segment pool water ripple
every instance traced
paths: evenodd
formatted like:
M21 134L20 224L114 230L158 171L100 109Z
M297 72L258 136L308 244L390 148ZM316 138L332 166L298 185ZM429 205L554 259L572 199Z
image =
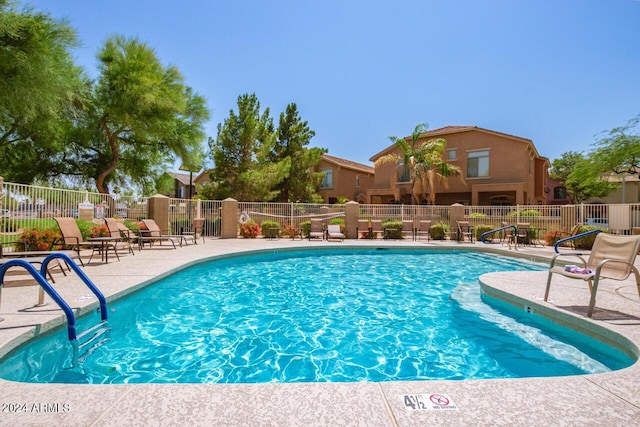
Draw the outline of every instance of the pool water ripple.
M75 363L63 330L12 353L0 366L1 377L18 381L113 383L230 382L372 381L491 378L579 374L620 368L633 362L617 354L600 349L597 344L580 342L581 349L559 342L552 335L523 324L482 301L478 283L478 275L491 271L540 269L540 266L488 255L461 252L332 250L328 251L252 255L212 261L183 270L123 300L111 304L110 333L107 342L91 351L80 364ZM86 328L95 318L80 320L79 328ZM29 370L18 367L27 359Z

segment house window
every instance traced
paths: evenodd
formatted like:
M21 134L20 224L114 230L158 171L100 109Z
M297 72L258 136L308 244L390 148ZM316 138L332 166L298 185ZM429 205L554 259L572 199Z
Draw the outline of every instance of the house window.
M566 189L564 186L554 187L554 199L559 200L567 199L566 198Z
M320 171L324 174L324 175L323 182L322 180L321 188L333 188L333 170L331 169L324 169Z
M355 187L358 188L360 187L360 179L359 175L356 175L355 180Z
M474 151L468 153L467 168L467 177L471 178L480 177L489 177L489 150L484 150L482 151Z
M397 182L410 182L410 169L408 166L404 165L404 162L400 161L397 165Z
M457 150L455 149L451 149L447 150L447 160L449 161L453 161L457 160Z

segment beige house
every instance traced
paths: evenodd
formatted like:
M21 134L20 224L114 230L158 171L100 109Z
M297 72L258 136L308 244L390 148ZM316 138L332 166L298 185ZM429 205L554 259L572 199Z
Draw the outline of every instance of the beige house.
M338 202L338 198L344 198L361 203L368 203L367 192L373 181L375 171L373 167L336 157L324 154L320 163L314 170L324 173L324 178L318 192L323 198L325 203L333 204Z
M208 171L203 171L198 174L192 173L172 172L166 173L174 180L174 187L172 193L166 195L170 197L182 199L187 199L191 196L193 198L197 194L196 189L196 184L202 184L209 181ZM191 184L191 193L189 190Z
M422 133L419 142L441 138L446 140L445 158L447 162L460 168L462 176L458 178L449 178L448 185L436 184L436 205L450 205L457 202L466 205L496 205L545 204L547 199L545 188L547 180L547 171L550 163L547 158L540 156L531 140L474 126L447 126ZM367 202L372 203L393 203L396 191L400 196L400 203L411 204L411 186L406 168L402 165L386 164L375 169L374 182L367 194ZM400 153L394 144L373 156L369 159L375 163L380 157L393 153ZM391 174L397 174L396 189L391 188Z

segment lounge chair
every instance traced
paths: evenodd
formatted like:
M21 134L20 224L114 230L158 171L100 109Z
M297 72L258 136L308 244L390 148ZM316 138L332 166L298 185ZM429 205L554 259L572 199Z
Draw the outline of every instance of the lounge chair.
M470 226L469 221L456 221L457 223L458 234L457 237L459 242L464 242L465 238L470 242L473 243L474 239L474 231L472 226Z
M105 224L109 231L110 236L116 238L120 238L120 240L113 243L116 245L116 250L121 249L127 249L133 256L135 253L133 249L133 245L137 242L137 236L130 233L126 233L122 232L119 226L119 222L114 218L105 218ZM124 227L128 230L128 228Z
M90 262L94 254L98 251L108 262L108 252L111 248L119 261L119 256L116 249L115 240L109 241L110 238L103 238L99 241L85 241L75 219L71 217L53 217L57 223L62 237L60 243L69 248L77 253L78 258L83 266L85 266L80 256L81 249L91 249L92 253L88 262ZM59 243L55 240L52 246Z
M142 222L146 228L141 228L139 231L139 247L141 250L146 241L151 247L155 242L159 242L162 246L162 242L166 241L171 243L174 249L176 249L176 240L182 248L182 242L185 241L185 236L181 235L175 235L163 234L163 232L158 225L153 219L143 219Z
M337 224L329 224L327 227L327 240L336 239L340 239L338 240L343 241L345 237L343 233L340 230L340 226Z
M638 293L640 298L640 275L633 263L640 248L640 235L626 236L621 236L599 233L596 237L588 261L579 254L572 253L556 254L551 261L545 293L544 301L548 300L550 287L553 274L559 274L569 278L587 281L591 296L586 316L592 317L599 283L601 279L626 280L632 272L635 277ZM580 266L556 266L556 260L563 256L572 256L580 261Z
M325 235L323 227L323 224L321 219L311 219L311 223L310 230L308 236L309 241L313 238L319 238L323 240Z
M430 239L430 230L432 221L430 220L420 220L419 223L418 227L416 231L416 239L419 240L421 236L426 236L428 242Z

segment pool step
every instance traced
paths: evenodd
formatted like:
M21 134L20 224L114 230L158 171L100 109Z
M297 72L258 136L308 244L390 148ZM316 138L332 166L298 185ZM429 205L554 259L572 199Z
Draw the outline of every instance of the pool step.
M89 355L108 340L108 335L111 330L106 321L103 321L77 335L77 359L80 363Z

